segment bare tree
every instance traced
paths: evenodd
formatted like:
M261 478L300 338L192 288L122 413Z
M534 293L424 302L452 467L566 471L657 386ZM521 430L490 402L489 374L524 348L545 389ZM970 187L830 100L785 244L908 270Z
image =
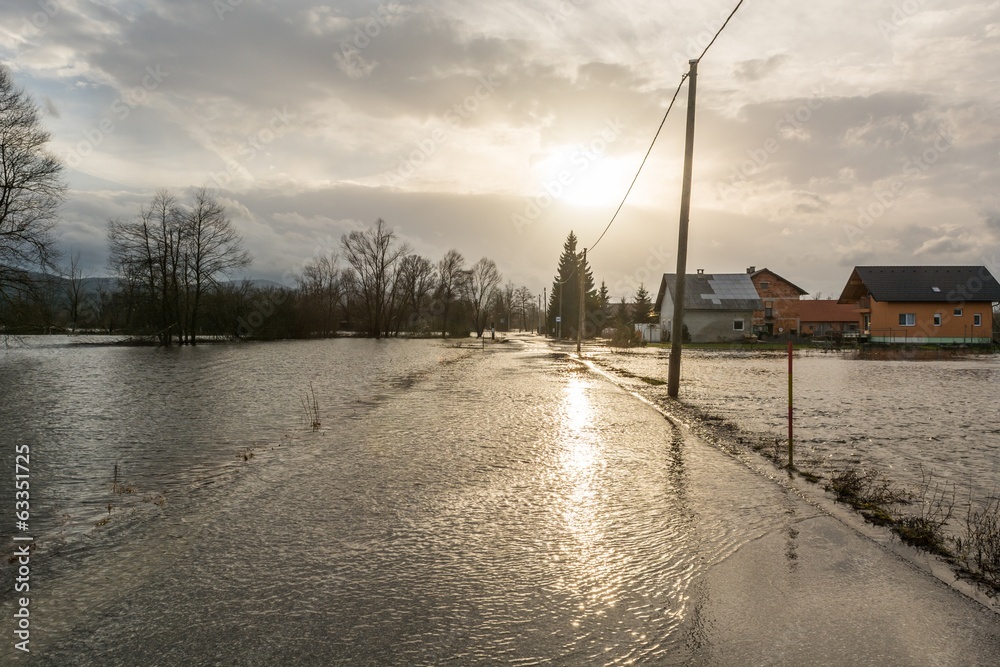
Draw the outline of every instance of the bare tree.
M516 293L517 289L515 285L512 281L508 280L502 289L498 290L498 300L497 302L504 326L502 330L509 331L512 327L512 322L517 303Z
M57 210L65 195L65 185L61 178L62 164L44 148L51 136L41 128L38 108L26 93L15 86L8 70L0 65L0 299L9 299L12 293L31 291L33 283L30 271L51 269L57 253L54 246Z
M515 296L516 304L516 309L521 318L521 330L527 330L526 321L531 306L534 302L535 297L525 285L517 288Z
M410 251L406 244L397 245L395 232L388 227L383 219L378 218L374 227L361 231L355 231L340 238L345 258L354 271L357 294L366 316L368 333L377 338L389 334L398 297L396 279L400 261Z
M119 284L130 294L129 314L140 313L163 345L170 345L175 335L178 343L196 344L206 290L217 286L220 278L248 265L252 258L242 247L242 239L233 226L222 205L203 189L195 192L190 208L183 209L169 192L158 191L148 206L143 206L137 216L130 220L116 219L109 221L108 235L110 251L109 264L119 278ZM130 315L126 320L131 329L144 327Z
M80 263L80 255L78 251L72 251L70 254L70 264L67 276L66 292L71 331L75 332L78 324L83 298L83 278L79 263Z
M428 305L438 278L434 265L427 259L414 253L403 258L400 265L399 280L403 301L401 312L401 316L410 318L410 329L416 329L421 319L425 317L428 310Z
M443 336L447 338L449 315L452 303L461 296L463 284L466 278L465 259L457 250L452 249L448 251L438 264L438 279L437 298L442 307L442 325Z
M187 342L192 345L196 344L202 297L207 285L215 284L218 279L238 269L246 268L252 261L250 254L243 247L242 238L233 226L223 206L203 188L194 193L192 205L184 219L182 240L186 310L185 326Z
M303 266L302 275L297 278L298 287L304 299L307 312L311 317L306 321L311 332L315 331L324 336L334 335L337 330L337 310L341 306L345 291L341 278L341 271L338 265L338 258L336 254L329 253L318 256Z
M143 206L134 220L113 219L109 221L108 237L110 250L109 263L121 279L131 280L141 276L146 299L145 314L160 343L170 346L174 329L180 342L183 328L180 321L181 247L184 217L172 195L165 191L158 191L149 206Z
M474 327L478 337L481 337L485 328L491 299L495 298L495 293L501 281L501 276L494 261L484 257L479 260L473 265L468 274L468 279L463 283L465 297L471 308Z

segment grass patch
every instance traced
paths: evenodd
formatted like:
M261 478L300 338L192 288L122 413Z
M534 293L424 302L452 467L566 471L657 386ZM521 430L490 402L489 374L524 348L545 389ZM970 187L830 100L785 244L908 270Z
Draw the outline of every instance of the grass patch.
M965 575L990 587L995 591L1000 591L1000 498L996 497L989 498L985 504L977 505L970 494L967 512L964 521L963 529L964 534L954 540L956 555Z
M853 466L833 474L825 488L835 494L838 501L849 505L860 513L868 521L876 525L890 526L896 521L889 510L890 506L907 502L908 496L882 473L876 470L864 470Z
M821 476L810 471L798 470L798 474L804 479L809 482L815 484L819 482L822 478Z
M906 543L942 556L950 558L953 554L947 545L948 541L943 531L944 527L952 518L955 501L955 490L953 485L950 490L933 483L933 476L921 469L921 482L913 503L914 511L898 517L892 527L893 531Z

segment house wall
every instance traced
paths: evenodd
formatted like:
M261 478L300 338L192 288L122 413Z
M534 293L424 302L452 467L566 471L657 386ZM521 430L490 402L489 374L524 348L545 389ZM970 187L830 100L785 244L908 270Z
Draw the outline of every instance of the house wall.
M772 302L772 317L767 318L765 310L753 310L753 328L757 331L769 330L772 334L777 335L792 332L799 333L799 318L798 305L800 298L798 290L784 279L768 271L764 271L750 277L759 296L766 306L768 302ZM762 283L767 283L767 288L762 287Z
M751 334L752 311L718 310L689 310L684 313L684 322L691 336L691 342L729 342L742 340L745 336ZM669 337L672 312L665 318L661 313L661 324ZM733 326L736 319L743 319L743 330L734 330Z
M945 301L937 302L881 302L871 298L871 312L870 334L872 342L988 343L992 337L992 304L984 302L949 303ZM915 313L915 326L900 326L899 314ZM981 315L981 326L973 326L975 313ZM934 314L941 314L941 326L934 326ZM962 316L953 315L956 308L962 308Z

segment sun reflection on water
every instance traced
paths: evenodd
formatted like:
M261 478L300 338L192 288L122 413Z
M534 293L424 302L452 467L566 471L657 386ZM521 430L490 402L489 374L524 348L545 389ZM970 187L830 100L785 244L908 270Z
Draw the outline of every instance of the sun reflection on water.
M608 515L603 506L602 499L606 461L594 422L594 410L589 394L594 384L583 377L572 377L565 388L560 413L559 443L560 447L558 476L559 492L559 513L568 536L559 559L561 572L560 583L579 597L572 626L577 627L590 616L602 616L615 604L622 581L620 567L614 549L608 543Z

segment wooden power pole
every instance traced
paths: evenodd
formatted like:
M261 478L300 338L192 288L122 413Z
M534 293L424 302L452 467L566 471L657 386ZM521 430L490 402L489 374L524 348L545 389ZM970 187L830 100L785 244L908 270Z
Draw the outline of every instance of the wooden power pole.
M577 355L582 358L582 340L585 318L585 283L584 276L586 265L586 259L587 249L583 248L582 261L578 269L579 275L579 293L580 291L579 304L578 332L577 341Z
M689 86L685 151L680 212L676 280L671 337L671 347L668 371L668 395L675 399L678 395L679 388L684 308L684 302L691 191L695 114L696 86L698 59L689 60L688 82Z

